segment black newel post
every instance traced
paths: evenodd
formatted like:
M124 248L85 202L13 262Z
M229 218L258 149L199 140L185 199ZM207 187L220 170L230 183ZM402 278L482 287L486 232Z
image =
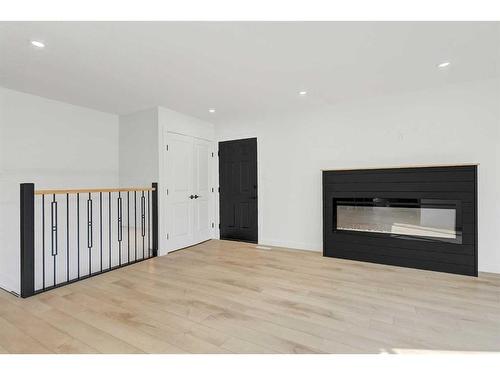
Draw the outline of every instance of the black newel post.
M154 189L152 192L152 237L153 235L152 244L153 256L158 256L158 183L154 182L156 183L152 183L152 188Z
M21 280L21 297L25 298L34 295L34 275L35 271L34 262L34 189L34 183L22 183L20 186L20 248L21 252L20 257L21 263L20 261L21 268L20 272Z

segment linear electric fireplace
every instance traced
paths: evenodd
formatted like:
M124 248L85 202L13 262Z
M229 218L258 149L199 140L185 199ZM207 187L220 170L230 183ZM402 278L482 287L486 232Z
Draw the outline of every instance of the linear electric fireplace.
M472 275L477 275L477 255L476 184L477 166L460 166L330 171L323 171L324 207L324 255L329 256L419 268Z
M353 231L384 235L396 238L418 239L456 243L462 243L461 212L461 202L453 200L423 199L358 198L333 198L334 213L333 224L335 231Z

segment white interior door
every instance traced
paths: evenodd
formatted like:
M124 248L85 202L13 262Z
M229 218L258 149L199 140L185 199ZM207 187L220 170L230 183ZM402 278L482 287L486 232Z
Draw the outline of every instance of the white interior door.
M168 149L166 165L167 171L167 215L168 251L179 249L207 240L211 238L211 225L212 219L211 194L211 143L208 141L178 134L168 133Z
M168 244L169 250L177 249L192 245L194 242L193 230L194 226L193 215L193 199L189 199L193 192L193 138L175 134L169 134L167 166L167 186L168 191L167 198L167 222Z
M210 203L210 160L211 156L210 142L199 139L194 139L194 178L194 190L195 198L193 204L194 211L193 215L194 221L194 238L196 243L204 241L210 238L211 232L211 215L212 215Z

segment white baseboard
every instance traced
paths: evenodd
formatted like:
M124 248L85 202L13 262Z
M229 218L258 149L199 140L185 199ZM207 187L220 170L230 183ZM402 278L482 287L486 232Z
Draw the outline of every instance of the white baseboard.
M268 239L263 238L259 240L259 245L267 246L271 246L282 247L300 250L304 250L322 252L322 244L307 243L288 241Z
M1 288L9 292L14 292L12 293L20 294L20 292L19 279L17 282L11 278L3 274L0 274L0 288Z

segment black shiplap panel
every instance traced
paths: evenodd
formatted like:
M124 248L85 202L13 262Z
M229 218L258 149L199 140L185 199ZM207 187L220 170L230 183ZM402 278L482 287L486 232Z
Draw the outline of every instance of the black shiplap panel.
M453 192L468 192L472 194L474 193L474 185L467 181L451 182L375 182L373 181L368 183L364 182L358 183L344 183L346 182L330 183L327 184L329 188L334 191L363 191L404 192L442 192L446 191Z
M411 250L452 254L464 254L473 255L475 251L473 240L469 243L465 243L462 240L462 246L457 246L456 244L445 242L433 242L425 240L412 240L396 238L389 238L386 236L377 236L376 234L366 233L360 233L343 231L341 232L334 232L330 235L335 241L335 243L348 243L380 247L386 247L405 248Z
M469 170L451 171L447 171L442 169L438 169L431 172L426 171L416 174L408 170L403 170L395 169L391 171L387 170L379 170L375 171L369 170L364 170L361 174L359 170L347 172L341 171L324 171L324 183L336 183L340 181L344 183L356 183L377 182L381 183L390 182L398 183L407 182L473 182L475 178L474 172Z
M330 189L330 185L325 185L324 187L330 194L331 198L335 197L338 198L363 198L370 197L393 198L438 199L460 200L464 203L474 203L475 192L466 192L444 191L445 192L435 191L431 192L427 191L382 191L374 189L372 190L359 191L337 190Z
M365 176L349 175L342 176L342 183L363 183L367 182L390 183L404 183L421 182L435 183L442 182L472 182L474 177L472 174L459 174L461 175L452 174L449 176L440 176L435 174L420 178L420 176L410 175L406 174L402 176L406 177L401 179L401 175L395 174L384 175L370 174ZM334 183L338 182L338 179L327 175L324 182L327 183ZM330 173L329 171L324 173Z
M385 256L407 258L415 260L430 261L434 261L446 263L450 263L450 255L452 255L453 263L464 265L472 265L471 261L474 255L475 254L461 254L440 252L420 250L416 250L407 248L389 247L390 246L375 247L371 245L365 245L357 243L345 242L338 241L336 246L344 251L351 252L355 252L368 254L372 254L376 253Z
M339 250L334 257L338 258L354 260L375 263L397 266L421 269L442 272L452 273L473 276L477 276L477 270L471 265L463 265L451 263L415 260L406 258L381 256L377 254L370 254L340 250Z
M328 256L409 267L471 275L477 275L477 166L452 166L446 167L406 168L369 170L323 171L323 227L324 255ZM462 206L462 219L463 233L462 244L396 238L378 234L337 231L333 231L333 198L371 198L373 197L388 198L443 199L460 201Z

